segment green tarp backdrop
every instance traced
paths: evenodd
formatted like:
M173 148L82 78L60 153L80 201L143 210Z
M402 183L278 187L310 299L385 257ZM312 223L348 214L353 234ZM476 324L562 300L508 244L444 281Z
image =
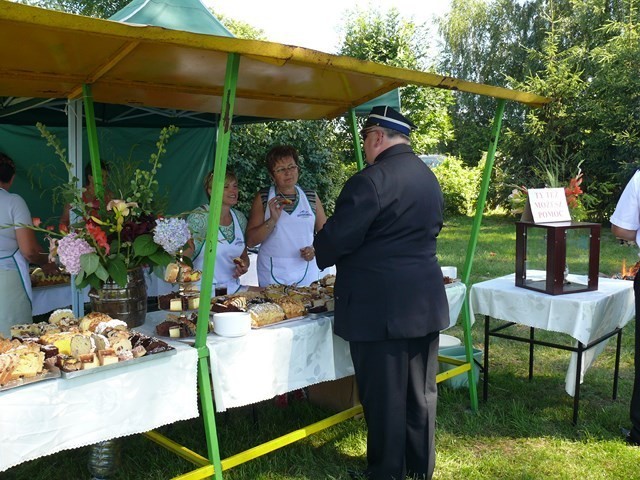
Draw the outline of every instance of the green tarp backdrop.
M40 217L44 220L59 216L64 206L53 202L53 188L67 180L67 172L55 154L53 148L47 146L36 127L0 125L0 150L14 159L17 167L17 174L11 192L20 194L27 202L33 216ZM167 214L173 214L188 211L205 202L206 198L202 188L202 182L213 163L215 128L183 128L170 139L157 176L161 194L168 202ZM148 169L150 155L157 151L156 144L160 132L159 128L127 128L103 127L98 129L101 158L108 163L114 177L129 164ZM67 128L47 127L50 132L55 134L67 150ZM85 136L83 157L85 166L89 163L88 145Z

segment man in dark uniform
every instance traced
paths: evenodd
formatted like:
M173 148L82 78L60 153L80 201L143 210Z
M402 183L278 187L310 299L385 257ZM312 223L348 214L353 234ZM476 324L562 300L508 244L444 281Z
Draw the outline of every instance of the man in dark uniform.
M349 342L362 405L368 428L367 451L367 469L358 477L379 480L405 480L405 474L413 478L431 479L435 462L434 436L437 393L436 378L439 331L449 324L448 304L441 270L436 257L436 240L443 223L443 197L435 175L415 154L409 144L409 134L414 124L390 107L374 107L361 133L368 166L348 180L337 200L335 211L315 238L314 244L318 266L322 268L335 264L337 268L335 288L335 333Z

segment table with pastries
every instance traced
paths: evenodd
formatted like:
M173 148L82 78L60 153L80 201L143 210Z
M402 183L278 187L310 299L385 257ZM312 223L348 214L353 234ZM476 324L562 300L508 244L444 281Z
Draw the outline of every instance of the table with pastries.
M149 431L162 426L198 416L197 379L197 351L187 345L174 342L175 354L162 355L144 362L120 362L119 368L97 368L89 374L71 378L54 378L25 385L0 392L0 472L27 461L65 450L91 445L103 441Z
M212 333L207 336L207 346L209 351L216 411L222 412L230 408L253 404L287 392L353 375L353 369L348 342L333 334L333 315L316 315L253 330L248 334L237 338L222 337ZM447 286L446 290L450 312L450 326L455 325L464 301L466 286L459 281ZM155 334L155 326L164 320L169 312L160 311L147 314L147 323L138 329L149 335ZM194 338L182 340L193 344Z
M198 416L197 379L197 350L192 347L194 339L161 338L175 349L175 353L145 362L126 365L72 378L55 378L0 391L0 473L18 464L61 451L91 445L103 441L152 430L161 426ZM245 336L236 338L222 337L212 333L207 336L216 409L221 412L231 408L253 404L293 390L353 375L348 343L333 334L332 315L317 315L254 330ZM458 282L446 288L453 326L463 304L466 287ZM155 325L164 320L169 311L148 312L145 324L133 329L144 334L155 335Z

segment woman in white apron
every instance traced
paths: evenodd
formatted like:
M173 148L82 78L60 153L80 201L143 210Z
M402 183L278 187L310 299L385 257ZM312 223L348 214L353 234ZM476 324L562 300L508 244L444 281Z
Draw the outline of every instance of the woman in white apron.
M232 172L227 172L225 179L219 230L218 228L216 259L214 273L214 286L225 285L229 294L234 293L242 289L239 277L248 271L249 261L244 234L247 222L243 214L231 207L238 203L238 185L236 177ZM209 204L200 207L193 213L188 216L187 220L193 236L192 248L184 254L192 255L194 270L204 270L204 249L208 222ZM210 200L213 177L212 171L204 181L205 192Z
M29 273L29 262L46 267L45 271L50 272L57 270L54 264L48 264L47 255L37 241L33 229L27 228L33 224L30 212L24 200L18 194L12 194L8 191L12 184L15 177L15 166L13 162L7 155L0 153L0 334L8 338L11 325L32 323L32 309L31 305L32 295ZM21 227L11 226L24 223L27 227Z
M262 287L273 284L306 286L319 278L319 270L315 261L315 253L312 245L314 234L324 225L326 218L322 205L315 192L302 190L297 184L299 176L298 168L298 154L295 148L288 146L276 146L267 155L267 166L274 185L258 193L254 199L247 228L247 243L249 247L261 244L257 261L258 286Z

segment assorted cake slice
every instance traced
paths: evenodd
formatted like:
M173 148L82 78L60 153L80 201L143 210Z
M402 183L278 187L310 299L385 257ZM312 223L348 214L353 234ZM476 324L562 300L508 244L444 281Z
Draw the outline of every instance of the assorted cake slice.
M0 387L20 378L32 378L44 373L45 362L52 367L56 367L67 373L97 368L173 349L168 344L157 339L139 334L128 330L126 323L101 313L91 313L80 319L76 319L70 310L59 310L52 313L50 323L44 322L35 324L17 325L10 328L14 338L8 340L0 336Z

